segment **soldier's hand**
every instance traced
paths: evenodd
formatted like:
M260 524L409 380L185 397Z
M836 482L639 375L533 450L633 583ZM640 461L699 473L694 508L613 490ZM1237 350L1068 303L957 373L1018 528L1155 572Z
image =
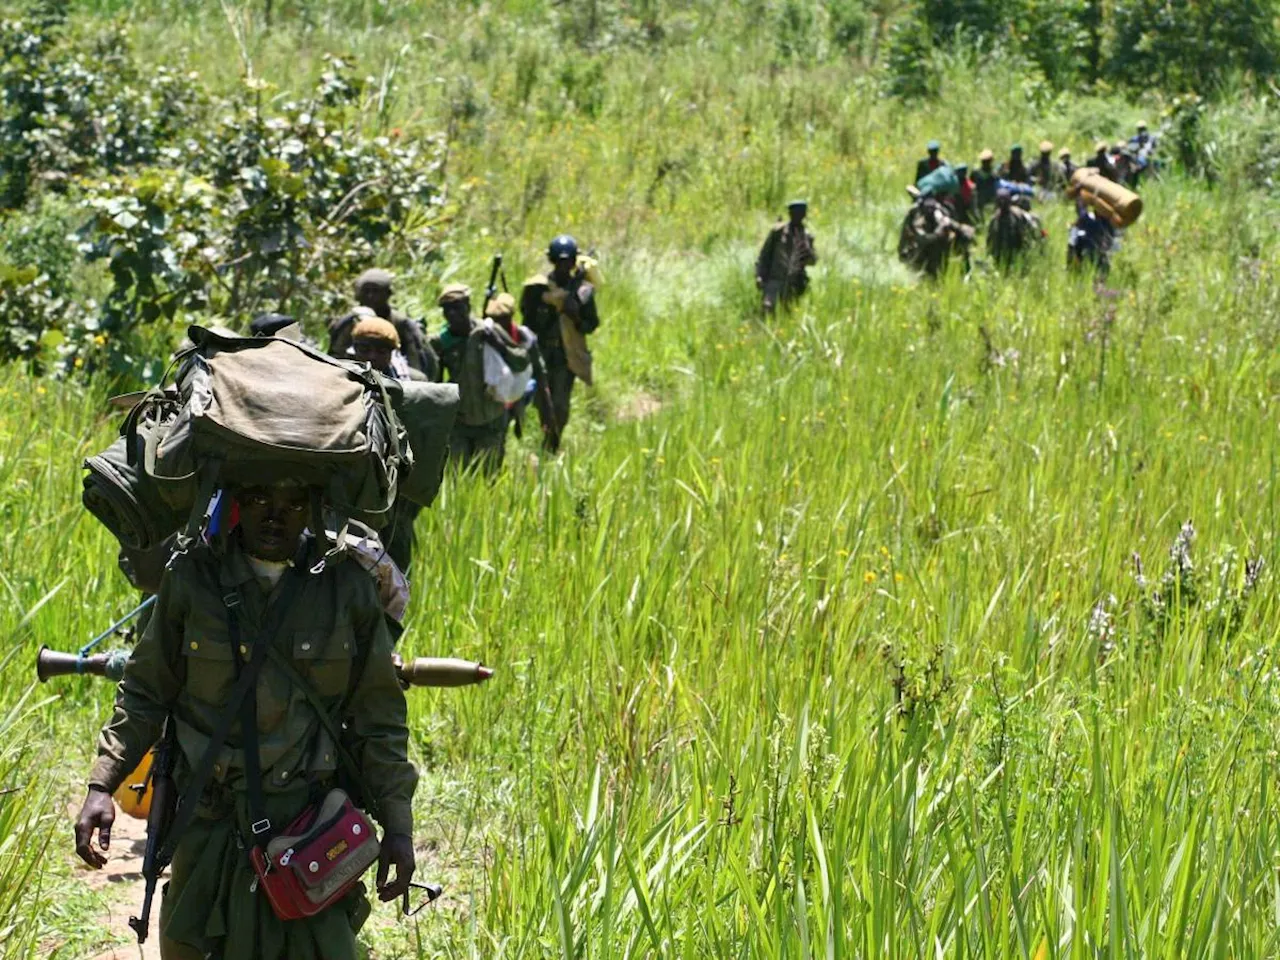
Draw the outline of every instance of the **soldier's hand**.
M384 902L392 901L402 896L408 889L416 868L412 837L406 834L392 834L384 836L381 848L377 876L377 887L379 899ZM394 882L389 882L390 868L393 864L397 870Z
M99 869L108 861L105 852L109 849L111 832L115 817L115 807L111 795L102 789L90 787L75 824L76 853L91 867ZM100 850L94 848L91 844L95 830L98 832Z

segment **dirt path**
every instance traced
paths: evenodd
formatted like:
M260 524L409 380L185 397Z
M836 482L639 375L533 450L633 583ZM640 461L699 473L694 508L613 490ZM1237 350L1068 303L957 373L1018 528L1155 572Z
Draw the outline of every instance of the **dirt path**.
M128 919L140 909L144 889L141 874L145 846L146 826L144 821L122 815L117 811L108 862L101 871L83 870L84 881L90 888L100 891L107 905L106 925L112 933L127 942L94 955L93 960L159 960L158 921L158 893L151 920L151 932L146 944L140 947L136 944L136 936L128 925Z

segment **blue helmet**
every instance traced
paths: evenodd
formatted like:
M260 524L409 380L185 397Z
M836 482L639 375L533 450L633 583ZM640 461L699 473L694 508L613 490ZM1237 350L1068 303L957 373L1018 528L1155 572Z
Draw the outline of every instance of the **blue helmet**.
M549 245L548 258L553 262L564 260L576 260L578 253L578 246L576 240L568 234L563 234L554 238Z

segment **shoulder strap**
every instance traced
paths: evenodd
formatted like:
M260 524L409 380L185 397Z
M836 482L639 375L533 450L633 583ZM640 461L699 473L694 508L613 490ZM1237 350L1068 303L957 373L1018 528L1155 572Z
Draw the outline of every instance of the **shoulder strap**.
M288 659L277 649L269 647L267 653L272 662L304 695L334 742L338 757L362 795L362 802L376 818L378 814L376 802L363 779L359 767L354 758L344 745L339 721L332 715L312 685L306 681ZM352 668L354 672L357 663L364 664L367 660L367 650L365 655L353 657ZM340 707L346 704L346 699Z
M197 804L209 783L215 762L248 693L256 687L256 681L265 661L268 642L255 643L252 656L240 672L223 712L219 717L204 751L194 768L186 789L180 798L175 819L165 839L160 862L167 864L171 859L179 841L194 817ZM270 620L263 632L264 638L274 633L283 617L295 600L304 577L293 570L286 570L282 591L270 613ZM239 649L238 637L239 625L236 610L240 601L239 594L232 593L223 598L229 613L229 631L235 652ZM246 745L252 744L256 762L257 728L250 731L242 730Z

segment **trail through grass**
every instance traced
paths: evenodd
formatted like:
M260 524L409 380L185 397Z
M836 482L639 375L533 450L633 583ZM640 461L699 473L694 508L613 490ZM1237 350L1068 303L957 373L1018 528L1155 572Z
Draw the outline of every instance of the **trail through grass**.
M979 270L922 286L893 262L902 177L927 130L968 151L1038 130L1084 142L1098 124L1081 103L1051 105L1040 118L1017 96L974 99L961 71L940 103L916 110L869 97L852 71L766 68L714 40L703 53L617 53L606 68L598 114L563 109L540 87L522 103L515 70L523 38L490 17L440 14L452 43L406 54L424 76L395 105L405 128L444 125L465 76L482 113L462 121L450 182L459 200L456 239L441 263L405 272L405 300L429 304L438 275L477 277L494 245L508 249L511 279L536 266L539 246L564 226L601 252L606 279L596 390L578 392L565 455L553 461L519 444L495 486L452 483L422 520L406 653L475 656L500 668L486 688L412 694L422 872L447 884L443 902L401 924L381 910L369 938L377 956L538 957L1268 957L1280 950L1276 798L1276 410L1280 325L1274 204L1227 182L1213 190L1173 174L1144 192L1147 205L1103 291L1061 267L1067 209L1049 209L1050 247L1019 276ZM85 678L32 688L30 666L41 643L71 650L131 603L107 536L78 507L79 461L111 438L101 390L30 379L0 370L0 639L0 955L90 957L103 941L98 905L81 900L63 804L76 796L112 691ZM749 266L772 209L799 190L810 193L821 262L808 300L767 327L758 322ZM186 38L203 65L237 60L213 13L155 3L138 8L142 36ZM297 24L254 34L257 71L284 84L310 67L322 42ZM348 35L376 72L397 34L378 28ZM648 192L661 159L686 158L674 183ZM1169 553L1186 520L1194 523L1188 566ZM626 414L638 395L661 401L642 418ZM1266 566L1249 591L1244 560L1259 556ZM1104 102L1117 127L1137 107Z

